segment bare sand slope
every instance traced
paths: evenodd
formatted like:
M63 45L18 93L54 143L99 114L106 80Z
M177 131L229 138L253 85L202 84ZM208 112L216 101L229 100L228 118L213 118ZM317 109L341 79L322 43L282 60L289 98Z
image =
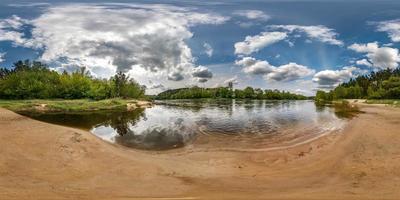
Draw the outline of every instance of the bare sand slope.
M363 106L362 110L366 112L350 122L343 132L331 134L310 143L290 149L264 152L192 151L180 150L163 153L143 152L120 147L106 143L87 132L36 121L0 108L0 199L400 199L400 109L372 106Z

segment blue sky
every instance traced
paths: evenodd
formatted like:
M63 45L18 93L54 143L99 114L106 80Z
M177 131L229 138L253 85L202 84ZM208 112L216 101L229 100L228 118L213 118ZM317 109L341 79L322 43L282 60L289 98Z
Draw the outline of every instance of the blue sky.
M105 1L36 1L7 1L0 2L0 66L11 67L13 62L22 59L39 60L49 64L52 69L60 71L71 71L84 65L95 77L110 77L117 71L124 71L141 83L148 87L148 93L153 94L167 89L197 85L209 87L224 86L231 80L238 89L248 86L270 89L281 89L311 95L318 89L329 89L355 76L374 70L399 67L400 57L398 50L400 39L400 1L378 1L360 0L354 1L314 0L260 1Z

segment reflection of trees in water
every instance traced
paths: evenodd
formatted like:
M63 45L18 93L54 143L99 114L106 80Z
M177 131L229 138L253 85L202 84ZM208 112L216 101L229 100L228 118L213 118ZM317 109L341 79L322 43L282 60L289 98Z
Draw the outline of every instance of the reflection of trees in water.
M165 128L157 127L155 128L149 128L138 134L131 132L129 134L121 135L115 137L115 142L124 146L137 148L141 149L152 150L162 150L176 148L184 146L186 140L184 136L181 132L182 130L171 127Z
M58 124L65 125L78 128L86 129L88 130L96 126L103 125L108 125L112 127L117 130L119 134L124 134L127 132L128 124L135 124L141 117L145 117L144 113L144 109L135 109L137 110L126 112L128 111L100 111L88 112L66 113L20 113L42 121Z
M324 112L326 108L326 106L324 105L315 104L315 108L316 112Z
M133 147L141 149L154 150L162 150L175 148L184 146L185 143L195 137L195 132L192 126L186 126L183 118L177 118L171 125L167 127L155 126L149 127L144 130L140 132L136 132L129 128L132 122L128 122L124 120L120 121L114 125L114 129L120 134L115 137L115 142L124 146Z
M356 116L361 111L356 106L345 103L341 102L343 103L324 104L315 103L315 106L316 112L326 112L327 109L331 109L334 114L337 118L344 118L344 119L348 118L352 118Z
M201 104L197 103L184 101L180 100L169 100L167 101L157 101L156 104L165 106L167 108L185 110L189 110L193 112L197 113L202 110L205 106Z
M173 100L157 101L156 104L165 106L168 108L173 108L178 110L189 111L193 112L194 113L200 113L198 112L203 111L206 109L214 108L225 111L231 116L233 112L235 99L195 99L193 100Z
M107 120L100 124L101 125L108 126L112 127L120 136L130 133L130 126L132 126L136 124L142 117L144 121L145 120L146 120L144 109L136 109L136 110L128 112L124 112L112 113L108 116L108 120Z

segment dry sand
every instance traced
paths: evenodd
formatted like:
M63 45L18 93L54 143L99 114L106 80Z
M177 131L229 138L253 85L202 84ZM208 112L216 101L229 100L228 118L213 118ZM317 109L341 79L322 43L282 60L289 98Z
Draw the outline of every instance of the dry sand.
M19 115L7 110L0 109L0 199L400 199L400 109L378 106L362 105L364 113L353 119L342 132L330 134L315 141L288 149L260 152L203 151L199 152L180 150L159 153L139 151L113 145L103 141L85 131L40 122Z

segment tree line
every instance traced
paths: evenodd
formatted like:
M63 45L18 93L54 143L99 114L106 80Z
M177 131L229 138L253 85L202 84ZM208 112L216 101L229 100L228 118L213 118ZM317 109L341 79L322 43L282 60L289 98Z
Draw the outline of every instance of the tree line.
M70 99L77 99L88 98L96 100L111 98L140 98L144 96L145 90L145 86L140 85L133 79L121 72L118 73L109 79L98 79L93 77L83 68L71 73L64 72L60 74L55 71L50 70L48 66L40 62L26 60L16 62L11 69L0 68L0 99L49 99L53 98Z
M400 99L400 67L395 69L387 69L375 72L373 71L366 75L362 75L355 78L351 79L347 82L341 84L332 90L327 92L321 90L317 91L316 96L316 101L331 101L337 99Z
M244 90L238 89L233 90L231 87L204 88L196 87L189 88L184 88L168 90L161 93L156 96L156 99L188 99L211 98L225 98L248 99L257 99L280 100L304 100L308 98L305 96L284 91L274 90L264 90L257 88L255 89L251 87L246 87Z

